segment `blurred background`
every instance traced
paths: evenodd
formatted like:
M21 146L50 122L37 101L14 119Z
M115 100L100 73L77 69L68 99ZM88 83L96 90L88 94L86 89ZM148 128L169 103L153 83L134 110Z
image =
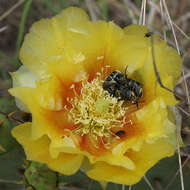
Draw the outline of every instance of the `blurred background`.
M58 13L63 9L69 6L75 6L80 7L87 11L93 21L100 19L108 21L112 21L122 27L131 24L138 24L141 13L142 0L0 0L0 190L18 190L23 189L52 190L56 189L71 190L100 190L101 186L97 182L90 179L81 172L79 172L73 176L62 176L47 169L45 165L26 161L22 147L11 137L10 130L21 122L31 120L31 116L18 110L15 105L14 98L9 95L7 91L11 86L11 79L9 73L17 70L21 64L18 57L20 48L22 44L24 35L29 31L29 29L34 22L42 18L48 18ZM182 160L184 189L190 189L190 163L189 158L190 152L188 144L190 144L190 107L188 101L190 105L190 100L188 88L190 88L190 7L190 0L146 0L146 6L145 17L146 24L151 30L163 39L167 39L169 45L176 47L175 40L170 25L171 21L169 18L168 13L170 14L175 32L184 66L184 73L179 79L175 91L183 97L185 101L181 101L177 106L179 112L178 116L181 127L181 135L186 146L181 149L180 155ZM140 190L145 190L149 189L162 190L168 189L175 190L181 189L180 175L178 171L179 165L177 154L171 158L164 159L161 161L147 173L147 179L142 179L140 183L131 187L125 187L125 189ZM112 190L124 190L123 186L109 183L107 189ZM167 8L162 4L159 2L166 2Z

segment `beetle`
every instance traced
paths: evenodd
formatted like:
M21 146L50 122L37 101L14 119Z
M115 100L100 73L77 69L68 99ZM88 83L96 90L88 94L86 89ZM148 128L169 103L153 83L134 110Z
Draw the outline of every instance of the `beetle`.
M131 102L136 104L136 105L138 109L138 101L137 101L141 96L142 98L142 93L143 91L140 83L135 80L128 78L125 69L125 74L118 70L114 70L116 71L111 72L105 79L103 83L103 89L109 92L110 95L114 97L118 98L118 100L131 101ZM127 67L126 68L127 70Z

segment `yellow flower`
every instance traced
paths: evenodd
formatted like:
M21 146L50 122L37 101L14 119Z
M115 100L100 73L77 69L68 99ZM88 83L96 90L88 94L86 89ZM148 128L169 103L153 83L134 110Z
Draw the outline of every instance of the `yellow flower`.
M175 135L176 127L169 118L168 105L173 105L177 103L172 93L161 88L156 82L156 77L153 68L151 46L151 38L145 37L148 30L145 26L132 25L122 29L112 22L99 21L91 22L85 12L79 8L70 7L66 9L56 16L50 19L43 19L33 25L30 31L26 36L20 54L20 58L24 65L19 70L12 74L14 88L8 90L16 99L19 108L32 114L32 122L27 122L14 128L12 134L19 142L23 146L28 159L45 163L52 169L66 175L71 175L81 168L90 177L99 181L107 181L129 185L137 183L145 173L149 169L161 159L173 155L175 150ZM143 90L143 95L138 100L138 108L132 101L124 101L110 95L107 91L103 90L102 84L106 77L114 70L124 72L127 65L128 78L139 81ZM154 44L156 64L163 82L168 88L173 89L181 71L181 60L174 49L168 46L165 42L154 35Z

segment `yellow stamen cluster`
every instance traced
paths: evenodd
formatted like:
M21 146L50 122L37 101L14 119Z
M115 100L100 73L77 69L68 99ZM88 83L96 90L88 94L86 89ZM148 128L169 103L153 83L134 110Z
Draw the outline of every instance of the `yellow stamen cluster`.
M109 93L102 88L102 81L99 76L89 83L86 79L82 81L81 95L74 94L77 95L72 99L68 99L72 106L71 110L69 112L69 119L73 122L79 126L73 132L82 136L85 134L90 134L96 137L110 137L114 135L111 131L112 128L119 127L123 127L125 120L126 107L123 107L123 101L118 101L118 99L110 96Z

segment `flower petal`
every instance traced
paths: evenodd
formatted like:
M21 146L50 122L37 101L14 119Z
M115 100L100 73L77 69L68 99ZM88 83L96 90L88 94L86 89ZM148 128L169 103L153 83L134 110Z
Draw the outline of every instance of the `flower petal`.
M88 17L86 13L82 9L74 7L71 7L66 9L57 16L51 19L43 19L35 23L32 27L29 34L26 35L20 54L21 61L33 72L37 74L38 76L43 77L47 77L52 72L48 70L48 65L55 61L59 61L63 56L67 56L68 52L64 50L70 48L68 43L71 39L72 35L67 37L69 30L73 30L73 28L78 28L79 31L81 23L88 21Z
M13 81L13 87L15 87L22 86L35 88L36 86L36 81L40 79L26 67L22 65L16 72L11 73L11 74Z
M108 164L116 166L120 166L127 169L132 170L134 170L136 166L135 167L135 163L127 157L122 155L116 155L108 153L107 154L102 156L97 159L95 159L95 162L100 162L102 161Z
M59 80L55 78L52 77L47 79L41 80L38 82L37 83L36 91L37 103L39 103L39 105L45 109L54 111L58 111L63 110L66 100L64 98L65 94L64 96L63 86Z
M147 57L148 51L148 42L146 38L144 38L144 33L148 31L147 28L139 26L135 28L135 25L134 25L124 28L123 33L123 37L120 37L120 40L116 42L114 47L112 47L112 51L110 53L111 58L113 61L114 66L123 72L125 71L126 65L128 74L130 74L141 67L144 63ZM121 35L122 34L118 35L121 36Z
M48 137L44 136L37 140L33 141L31 137L31 123L25 123L21 125L16 127L12 130L12 134L19 142L23 146L28 159L31 160L35 160L39 162L46 163L50 168L66 175L70 175L74 173L79 169L83 159L83 156L74 154L60 153L58 157L54 159L55 158L52 158L49 152L49 147L50 141Z
M154 139L162 137L166 137L168 134L166 131L169 125L173 127L170 127L170 132L175 132L175 127L168 119L168 115L167 106L164 102L162 98L156 98L155 100L150 103L134 113L133 115L135 116L140 126L144 128L145 134L143 138L147 138Z
M172 90L175 86L178 79L181 73L182 67L182 62L180 57L175 49L167 45L165 41L162 40L154 34L154 40L152 45L151 41L151 37L145 37L145 33L149 32L145 26L132 25L125 28L125 34L132 37L137 35L141 40L142 44L146 47L147 52L144 61L144 63L140 65L137 70L133 73L131 77L132 77L141 83L143 87L143 92L145 92L143 96L146 101L149 102L157 96L162 96L162 97L168 105L175 105L177 102L174 97L172 93L160 87L156 79L156 75L153 66L153 61L152 46L154 46L155 62L157 68L160 76L161 80L166 87ZM134 47L135 52L132 55L135 57L138 53ZM137 44L140 42L136 42L137 43Z
M8 90L11 95L16 97L16 100L19 100L19 107L22 111L23 110L27 112L30 112L31 110L29 103L30 102L31 102L31 106L35 107L35 104L32 104L32 101L35 102L34 99L35 101L34 97L35 98L34 96L35 88L28 87L18 86L19 87L12 88Z
M13 88L16 87L22 86L35 88L36 84L36 81L40 79L39 78L27 68L25 66L21 66L16 72L11 73L11 76L13 80ZM26 105L18 99L16 97L16 104L19 109L25 112L29 112L29 111Z
M73 127L72 123L68 121L67 113L64 109L63 111L64 103L65 103L64 98L65 94L62 92L62 88L59 86L61 85L57 79L56 81L53 77L48 79L42 80L37 83L37 87L35 88L23 87L18 87L10 89L9 90L10 93L24 103L28 108L32 114L32 121L33 119L32 126L33 124L32 131L32 135L33 139L37 139L41 137L41 136L45 134L49 136L49 137L53 139L62 137L65 132L65 128L69 129Z
M104 162L98 162L92 166L88 168L87 169L87 174L89 177L99 181L110 181L116 183L124 184L128 185L132 185L138 182L148 169L150 168L157 162L161 159L167 156L172 156L174 153L173 147L170 144L163 140L159 140L153 144L144 143L140 151L138 152L134 151L130 151L126 152L126 156L128 157L135 163L136 167L134 170L129 170L125 168L111 165Z

